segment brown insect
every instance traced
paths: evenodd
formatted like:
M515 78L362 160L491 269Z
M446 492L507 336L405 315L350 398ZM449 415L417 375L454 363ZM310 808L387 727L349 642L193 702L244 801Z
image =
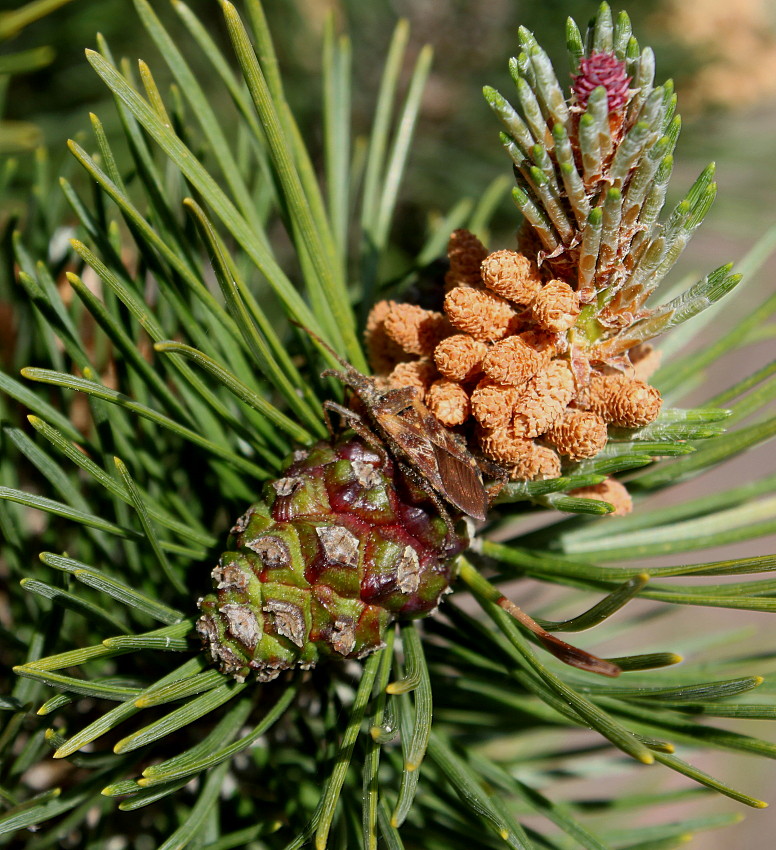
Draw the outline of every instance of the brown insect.
M336 377L352 390L361 402L374 429L389 447L393 456L409 474L411 478L432 496L438 497L469 516L482 521L487 518L488 496L477 462L459 439L442 425L420 399L417 388L407 387L381 391L372 380L341 360L343 371L330 369L323 372L322 376ZM355 431L365 438L363 417L355 411L331 401L323 403L324 411L334 411L344 418Z
M477 460L469 452L463 440L442 425L420 399L418 390L414 386L380 391L374 380L356 370L316 335L304 329L333 355L342 366L342 370L326 369L321 376L335 377L352 390L363 406L372 429L356 411L332 401L323 402L324 414L330 431L334 434L328 411L335 412L366 441L375 444L375 433L388 447L395 460L412 481L426 491L450 525L449 515L442 501L477 520L485 521L489 502L488 495Z

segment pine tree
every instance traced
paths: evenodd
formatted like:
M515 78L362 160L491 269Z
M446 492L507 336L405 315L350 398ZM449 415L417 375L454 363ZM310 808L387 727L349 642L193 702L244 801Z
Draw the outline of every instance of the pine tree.
M539 331L583 337L602 380L661 330L663 363L649 381L663 395L660 414L642 423L587 405L605 424L605 444L586 454L561 451L561 437L547 429L529 438L563 456L562 466L502 482L484 524L465 530L448 502L398 475L396 450L326 431L321 403L356 404L324 367L370 371L359 323L383 296L391 228L431 54L421 51L398 108L408 28L398 24L386 63L367 149L351 158L350 43L328 23L323 47L324 117L323 176L286 99L274 47L259 0L221 4L233 55L225 56L188 5L173 3L189 39L183 52L146 0L133 3L175 83L162 92L149 65L116 61L102 39L87 60L115 97L121 140L92 115L93 140L69 144L92 189L62 177L61 191L77 224L71 253L54 262L40 254L41 226L6 235L13 262L13 338L0 371L0 531L10 619L3 627L3 660L16 672L3 708L0 841L15 847L359 847L670 848L685 842L688 834L737 821L735 809L667 823L652 814L676 792L630 791L613 797L561 799L558 776L645 776L644 766L685 777L687 798L715 792L757 809L765 803L693 766L694 754L705 749L774 756L774 745L717 719L773 719L771 647L750 634L696 634L684 661L661 642L640 640L640 629L682 605L773 611L773 579L743 577L773 570L773 556L685 564L681 555L774 532L772 475L667 506L669 489L769 439L774 434L772 365L763 366L691 409L675 406L724 355L765 334L776 300L770 295L733 326L725 322L723 295L749 285L776 240L770 230L736 270L724 266L684 291L663 293L661 283L714 198L713 169L706 169L675 209L661 216L679 127L672 85L654 86L654 55L638 45L625 12L614 18L604 2L585 36L568 22L571 92L529 31L520 30L513 101L486 87L518 182L513 196L524 218L519 249L551 281L573 280L584 297L567 323L550 326L549 309L529 307ZM402 279L395 305L419 278L430 279L440 305L445 285L432 264L453 231L485 240L500 177L473 210L458 206L436 226ZM405 564L398 585L366 602L347 571L309 579L313 556L359 509L382 514L348 550L360 583ZM514 577L561 589L557 602L527 618L501 590ZM215 112L186 57L201 52L235 110L228 124ZM591 673L587 649L620 644L634 648L603 659L610 680ZM452 241L449 272L475 274L466 284L481 298L481 256L471 270L455 247ZM399 346L399 330L382 340L396 367L428 356ZM309 601L322 586L340 595L329 621ZM636 504L629 517L608 517L623 481ZM554 635L594 628L578 651ZM390 534L405 534L413 516L414 543L389 549ZM622 615L609 619L636 598L662 604ZM459 431L476 458L480 430ZM382 562L364 541L375 534L387 553ZM341 625L369 610L369 630ZM715 329L711 344L696 343L703 327ZM55 188L41 181L35 194L54 198ZM282 227L294 257L280 252ZM658 554L671 564L644 567Z

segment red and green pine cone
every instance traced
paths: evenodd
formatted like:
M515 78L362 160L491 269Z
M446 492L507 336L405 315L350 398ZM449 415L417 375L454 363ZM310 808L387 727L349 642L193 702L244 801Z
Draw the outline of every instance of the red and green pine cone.
M196 627L210 655L223 672L241 681L252 674L260 681L269 681L291 667L311 668L322 657L361 658L381 647L386 629L395 617L419 618L434 610L451 583L453 558L469 544L464 529L452 534L439 512L421 490L408 484L388 455L350 434L334 442L322 442L289 458L283 477L264 486L263 500L253 504L232 528L228 548L211 574L216 591L199 600L201 614Z

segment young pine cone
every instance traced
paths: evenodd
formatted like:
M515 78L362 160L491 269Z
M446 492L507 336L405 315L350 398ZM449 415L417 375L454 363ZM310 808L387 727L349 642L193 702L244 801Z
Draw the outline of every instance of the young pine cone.
M320 657L362 658L382 646L386 627L396 617L420 618L435 609L450 583L452 558L469 545L465 533L453 535L434 506L398 478L393 461L358 438L346 435L335 442L322 442L293 456L284 477L264 486L264 501L253 504L234 526L229 546L212 573L215 591L199 600L198 632L220 670L242 682L250 675L267 682L291 667L312 668Z

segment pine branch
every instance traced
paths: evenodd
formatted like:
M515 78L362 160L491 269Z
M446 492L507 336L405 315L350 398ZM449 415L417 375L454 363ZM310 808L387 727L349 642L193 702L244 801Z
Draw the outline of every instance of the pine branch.
M409 25L399 22L387 53L366 148L358 148L351 112L351 42L327 19L322 54L324 144L292 113L264 12L257 0L221 4L226 50L191 8L174 0L180 31L166 26L146 0L135 0L136 12L160 55L134 72L101 38L87 60L114 99L118 120L91 116L92 137L68 145L80 172L64 179L49 216L6 238L17 268L12 303L19 333L0 378L0 539L8 582L2 657L17 674L1 698L0 840L31 848L61 842L95 848L119 833L131 844L164 847L375 847L658 848L737 819L722 813L661 824L651 819L666 795L631 793L591 801L556 786L560 770L584 777L623 774L640 781L646 763L686 779L682 797L716 792L754 809L766 803L691 764L705 750L775 757L771 741L715 719L774 720L774 651L765 639L696 630L679 655L661 639L643 646L640 629L649 619L690 606L773 612L773 555L686 563L677 556L774 532L772 474L671 505L639 503L772 438L773 368L761 365L696 408L668 407L646 424L607 423L605 448L593 456L567 456L555 477L505 483L475 536L452 521L447 491L429 499L395 474L396 446L328 436L321 404L335 393L320 366L367 368L359 334L379 291L405 298L411 284L430 279L440 302L443 281L434 265L452 231L466 224L483 238L509 182L497 177L478 199L463 199L437 218L417 253L397 271L392 240L432 53L425 47L407 69ZM485 87L517 179L514 200L533 229L536 257L589 295L569 338L614 363L657 330L675 325L653 384L678 402L728 353L767 333L776 302L771 296L731 327L716 301L749 285L775 243L769 230L734 273L727 265L650 303L715 198L711 167L660 222L679 128L673 84L655 85L654 55L634 39L629 18L603 4L585 37L570 20L566 37L574 82L569 93L532 33L521 27L512 72L516 103ZM514 577L552 587L560 602L517 606L499 587ZM637 498L634 514L611 518L616 505L593 490L615 474ZM66 264L44 260L51 227L76 221ZM439 451L463 482L460 442L424 442ZM41 792L30 778L30 767L46 768L58 785ZM208 85L214 81L235 112L226 122ZM370 509L389 517L360 540ZM697 332L711 320L719 328L710 344L698 343ZM345 375L385 402L384 386ZM639 650L599 657L620 639ZM42 159L35 192L49 194ZM590 71L593 54L607 54L609 65ZM558 632L574 632L584 647L560 641ZM78 769L54 773L50 757ZM387 422L405 428L404 406ZM239 654L253 640L252 667ZM379 602L363 602L362 582Z

